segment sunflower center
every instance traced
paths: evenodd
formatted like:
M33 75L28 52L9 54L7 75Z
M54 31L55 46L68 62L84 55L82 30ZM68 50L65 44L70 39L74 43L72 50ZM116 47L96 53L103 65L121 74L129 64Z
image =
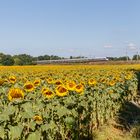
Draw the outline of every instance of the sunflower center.
M19 92L15 91L16 92L11 93L11 97L14 98L21 98L22 96L23 95Z
M29 89L33 88L33 85L29 84L24 87L27 89Z
M38 81L33 84L39 84L39 81Z
M51 95L54 94L50 91L45 91L44 93L47 95Z
M54 84L59 85L62 83L59 81L58 81Z
M67 92L67 91L68 90L63 87L59 87L58 90L61 94L62 93Z
M74 84L73 83L69 83L69 87L72 88L74 87Z
M79 85L75 87L78 89L81 89L82 87L82 85Z

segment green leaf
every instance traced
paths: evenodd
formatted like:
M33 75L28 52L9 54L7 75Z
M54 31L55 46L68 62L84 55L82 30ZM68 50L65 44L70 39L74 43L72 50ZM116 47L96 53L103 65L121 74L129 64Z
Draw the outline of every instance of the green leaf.
M30 122L29 125L29 126L34 132L36 124L35 122L34 122Z
M65 123L68 125L74 125L75 121L73 117L68 117L66 118L65 119Z
M39 132L35 132L30 134L29 135L27 139L28 140L40 140L41 138L41 134Z
M23 118L34 118L32 117L36 115L34 114L32 108L32 104L31 103L27 103L23 105L22 106L24 110L25 111L21 113Z
M77 111L74 109L72 109L71 112L75 118L76 116L77 118L78 114Z
M41 125L42 132L43 131L48 131L50 127L48 124L43 124L45 125Z
M29 102L28 102L24 104L23 103L22 107L25 111L31 109L32 109L32 104Z
M70 110L65 107L60 107L57 111L57 115L60 117L65 116L69 114L71 114Z
M52 128L52 130L56 128L57 127L54 121L51 121L49 125L48 125L51 130Z
M5 132L3 127L0 126L0 138L4 139Z
M9 107L5 108L3 114L7 115L11 115L15 113L16 109L14 106L7 106Z
M6 114L0 114L0 121L5 121L9 120L9 116Z
M21 114L22 118L28 118L26 119L32 118L36 115L31 111L25 111L27 112L22 112Z
M23 126L19 125L20 126L16 126L12 127L14 126L10 127L10 135L11 139L16 139L21 137L21 134L23 130Z

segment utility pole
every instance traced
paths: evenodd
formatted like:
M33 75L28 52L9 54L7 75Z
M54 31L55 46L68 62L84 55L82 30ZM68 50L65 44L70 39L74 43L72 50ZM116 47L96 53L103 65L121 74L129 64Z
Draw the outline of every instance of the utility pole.
M128 61L128 57L127 46L126 47L126 61Z
M138 61L139 57L138 52L137 50L137 56L136 60Z

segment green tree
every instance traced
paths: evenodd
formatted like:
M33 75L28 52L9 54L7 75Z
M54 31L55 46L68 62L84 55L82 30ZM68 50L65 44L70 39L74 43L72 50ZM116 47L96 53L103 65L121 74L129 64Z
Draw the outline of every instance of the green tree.
M4 55L3 53L0 53L0 63L2 63L2 59Z
M33 60L33 57L29 55L25 54L18 54L20 55L16 55L13 57L16 61L16 63L14 64L21 65L31 65Z
M14 60L11 55L3 55L1 59L1 64L7 66L14 65Z
M132 59L133 60L140 60L140 55L134 55Z
M129 60L131 59L127 56L122 56L117 59L117 60L121 60L124 61Z
M23 62L20 58L16 57L14 59L15 64L14 62L14 65L23 65Z

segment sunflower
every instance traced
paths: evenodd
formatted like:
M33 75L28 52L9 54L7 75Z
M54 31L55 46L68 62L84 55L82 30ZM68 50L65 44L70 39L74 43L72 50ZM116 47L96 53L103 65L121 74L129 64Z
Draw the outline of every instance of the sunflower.
M42 122L42 120L43 120L41 116L37 115L36 115L33 117L34 121L38 122Z
M110 87L111 86L114 86L116 82L113 80L109 82Z
M5 77L4 82L6 82L7 84L8 80L7 77L6 79Z
M48 84L53 84L54 82L55 81L51 78L49 78L46 80Z
M60 80L56 80L55 83L57 85L62 85L62 81Z
M109 94L113 94L114 93L113 89L110 89L108 92Z
M83 94L84 89L84 85L80 84L79 84L75 87L75 91L80 94Z
M14 84L16 81L16 77L14 76L10 76L9 79L10 83Z
M96 85L97 83L97 81L93 79L90 79L88 82L89 85Z
M57 87L56 90L56 94L59 96L66 96L68 93L68 89L65 87L61 85Z
M39 86L41 82L40 79L38 79L34 81L34 86Z
M74 91L75 87L76 87L76 83L73 81L69 81L71 82L67 82L67 89L73 91Z
M24 94L22 90L19 88L13 88L9 90L8 95L8 99L11 101L15 99L23 99L24 98Z
M130 80L132 77L133 76L129 74L125 76L126 81L127 80Z
M51 91L51 90L47 88L43 88L42 90L42 94L47 98L49 99L54 97L54 92Z
M24 84L24 88L26 91L30 91L29 92L34 90L34 84L30 82L28 82Z
M43 87L41 91L42 93L49 88Z

